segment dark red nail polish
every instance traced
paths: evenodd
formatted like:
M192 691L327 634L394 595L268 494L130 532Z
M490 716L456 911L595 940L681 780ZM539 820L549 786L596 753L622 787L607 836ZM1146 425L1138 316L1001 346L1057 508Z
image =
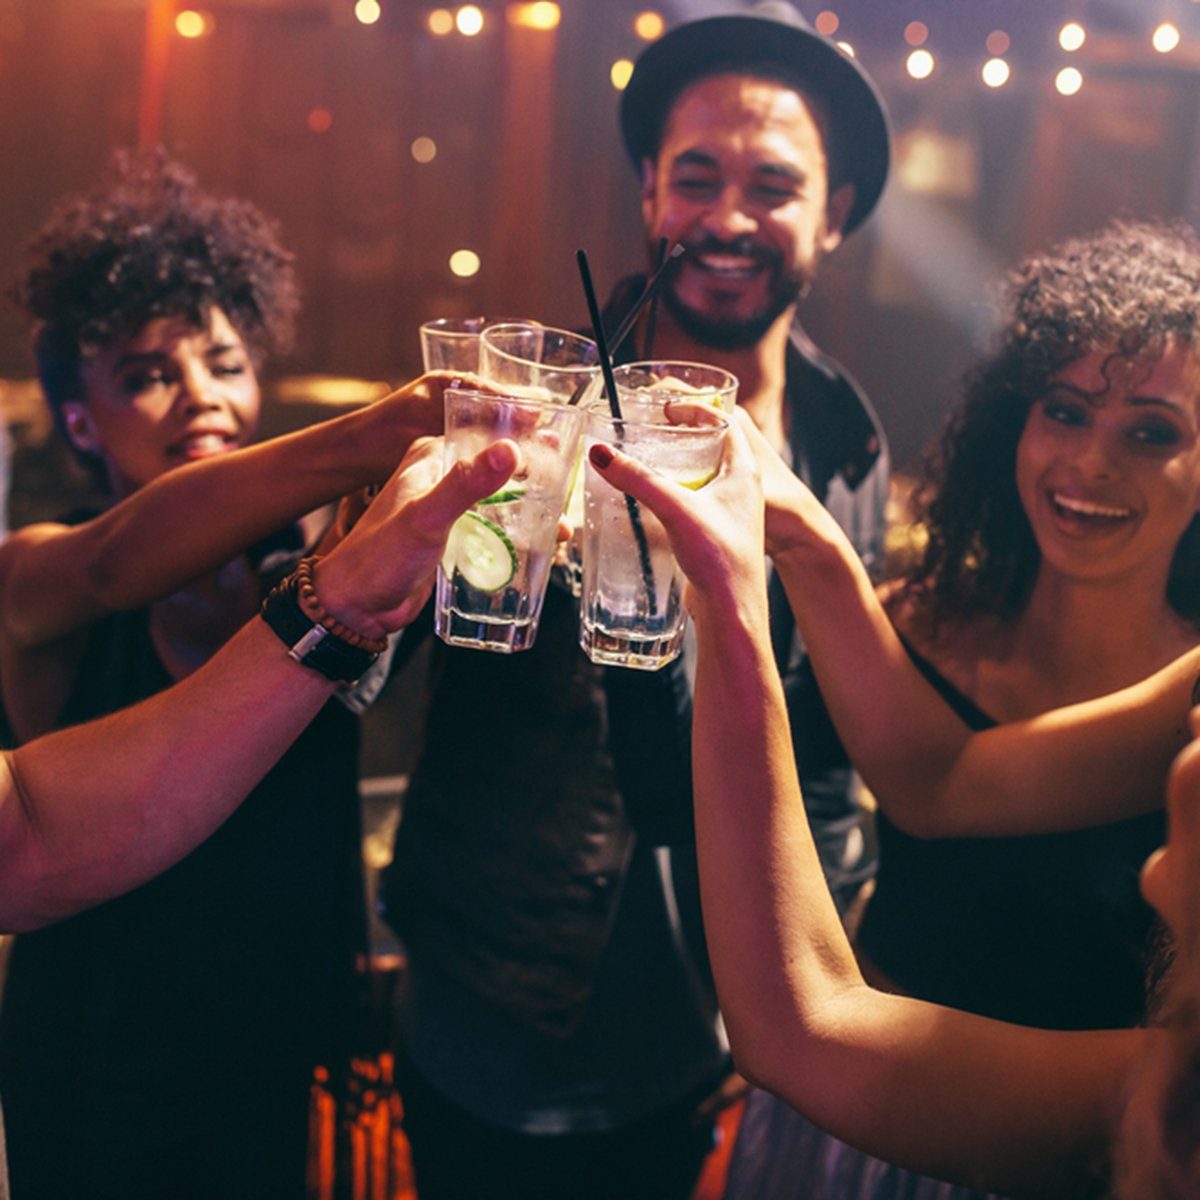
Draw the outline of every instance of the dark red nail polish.
M594 466L600 469L604 469L612 462L614 455L612 450L608 445L601 443L594 443L589 452L590 459Z

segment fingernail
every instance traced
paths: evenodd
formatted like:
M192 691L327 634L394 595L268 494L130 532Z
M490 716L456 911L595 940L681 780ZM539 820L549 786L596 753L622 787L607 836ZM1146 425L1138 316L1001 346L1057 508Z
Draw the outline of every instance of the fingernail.
M593 465L600 469L608 467L613 460L614 455L612 450L608 445L601 443L594 443L589 452L589 458Z

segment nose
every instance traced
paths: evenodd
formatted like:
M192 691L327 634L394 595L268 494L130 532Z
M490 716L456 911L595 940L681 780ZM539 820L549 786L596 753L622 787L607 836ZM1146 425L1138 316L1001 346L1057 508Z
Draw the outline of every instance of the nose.
M183 365L179 377L179 402L188 412L213 408L219 405L216 382L207 365L201 362L190 362Z
M741 190L733 184L723 187L707 208L701 221L707 233L723 241L732 241L741 236L754 233L757 229L757 221L749 211Z
M1116 440L1106 430L1093 426L1088 432L1079 448L1077 460L1080 468L1088 478L1103 480L1115 478L1119 473L1119 454L1120 448Z

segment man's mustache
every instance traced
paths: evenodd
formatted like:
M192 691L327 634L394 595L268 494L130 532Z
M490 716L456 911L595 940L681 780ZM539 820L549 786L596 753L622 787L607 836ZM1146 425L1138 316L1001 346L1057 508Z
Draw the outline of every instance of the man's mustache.
M782 263L782 256L775 248L761 244L748 237L742 237L729 241L725 241L709 236L694 241L688 240L684 242L686 253L684 257L696 257L708 255L719 256L731 256L751 259L773 268L779 267Z

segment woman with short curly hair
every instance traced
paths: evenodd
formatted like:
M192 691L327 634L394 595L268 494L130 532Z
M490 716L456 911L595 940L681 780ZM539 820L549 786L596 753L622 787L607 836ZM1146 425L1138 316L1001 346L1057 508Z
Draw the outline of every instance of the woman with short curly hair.
M245 201L214 197L162 154L126 154L95 189L60 206L35 239L15 295L31 319L40 378L63 435L112 495L114 504L90 520L25 526L0 546L0 681L7 718L20 740L119 710L190 674L256 612L265 591L304 551L296 519L345 494L387 478L417 435L440 433L444 377L426 377L366 409L254 447L260 408L258 366L290 342L298 300L292 263L271 222ZM357 728L349 707L331 701L230 819L178 866L133 892L56 925L16 939L0 1021L0 1074L15 1195L30 1198L290 1197L303 1194L308 1090L314 1064L337 1053L354 999L354 966L364 938L357 790Z

